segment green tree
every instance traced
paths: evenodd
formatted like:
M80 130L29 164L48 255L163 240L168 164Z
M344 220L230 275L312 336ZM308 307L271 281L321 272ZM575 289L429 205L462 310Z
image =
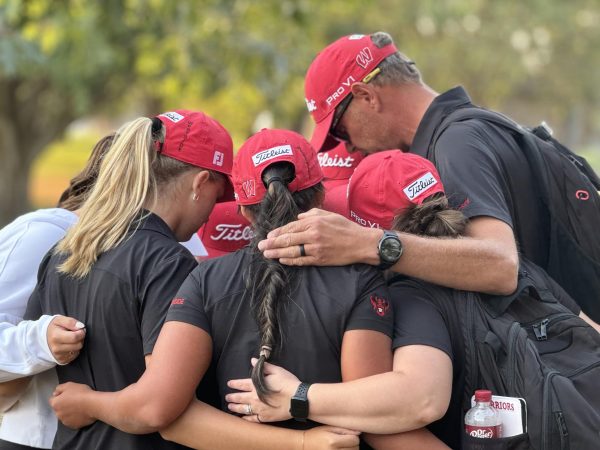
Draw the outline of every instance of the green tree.
M238 144L252 132L254 120L261 111L269 111L274 118L274 125L304 131L307 115L303 99L303 74L318 50L341 35L385 30L392 34L399 48L416 61L429 85L440 91L462 82L478 103L502 110L529 124L549 117L559 129L578 132L558 134L570 144L580 144L582 137L598 134L597 111L600 100L596 74L600 61L600 9L596 0L528 0L520 2L499 2L491 0L421 0L331 0L177 0L107 0L99 3L80 0L0 0L0 226L29 208L26 195L30 167L35 157L76 119L93 113L114 117L149 114L176 107L199 108L218 118L232 133Z

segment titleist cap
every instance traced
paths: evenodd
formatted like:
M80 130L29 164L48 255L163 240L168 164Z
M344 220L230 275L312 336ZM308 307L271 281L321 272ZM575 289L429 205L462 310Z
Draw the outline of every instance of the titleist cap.
M192 165L224 174L227 181L225 194L218 201L233 200L233 190L230 179L233 162L233 145L231 137L225 128L218 122L202 112L185 110L176 110L158 115L157 117L163 124L165 128L165 136L164 143L158 145L158 151L162 154Z
M336 213L348 217L348 199L347 194L348 186L348 182L346 179L341 185L326 187L325 197L322 205L322 209Z
M224 255L235 251L249 244L253 237L253 232L250 224L242 215L238 213L238 205L233 201L216 204L209 217L207 222L199 229L197 233L208 253L208 258L212 258Z
M349 218L364 226L389 229L395 217L412 205L419 205L428 197L439 192L443 193L444 189L438 173L435 167L430 161L414 154L403 152L399 150L389 150L372 154L365 158L357 168L350 180L348 190Z
M327 139L333 118L335 108L350 93L353 84L364 80L377 66L384 59L397 51L396 47L391 43L381 48L375 46L369 35L354 34L340 38L321 51L310 65L305 78L305 100L308 110L316 124L311 140L311 145L318 151L328 150L338 141Z
M295 171L295 179L287 185L289 191L293 193L313 186L322 181L323 175L317 159L316 153L307 140L299 134L289 130L271 129L263 129L249 138L242 146L236 155L233 168L233 178L236 200L239 205L248 205L260 203L266 194L267 190L262 180L263 171L272 164L285 161L293 164Z
M338 143L340 144L328 151L321 152L317 155L323 174L325 180L348 180L351 176L358 165L363 158L362 154L358 152L348 153L345 143Z

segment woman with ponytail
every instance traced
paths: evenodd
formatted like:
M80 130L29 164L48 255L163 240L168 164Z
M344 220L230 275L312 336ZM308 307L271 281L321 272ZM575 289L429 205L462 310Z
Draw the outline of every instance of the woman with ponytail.
M139 118L124 125L116 134L111 145L102 158L97 179L79 211L79 219L41 264L36 287L29 301L25 318L36 319L42 314L62 314L76 317L87 326L85 344L75 362L57 368L59 382L73 381L84 382L100 390L119 390L136 381L150 361L155 342L172 298L182 282L197 264L194 258L178 241L186 241L206 220L217 200L232 198L232 189L228 180L233 158L231 137L221 125L201 112L178 110L151 118ZM160 435L133 436L99 422L80 431L59 424L53 449L157 449L178 447L161 439ZM76 192L87 185L83 180L72 184L71 189Z
M252 224L255 236L251 245L228 255L203 262L191 273L174 298L148 368L136 384L118 393L94 392L83 386L59 386L52 403L60 419L75 427L85 425L82 416L90 420L99 419L133 432L142 432L166 426L188 405L198 383L212 363L218 386L218 401L224 409L224 396L233 391L227 385L227 380L251 375L260 396L264 398L271 393L265 379L265 366L272 361L300 374L307 383L298 390L298 398L291 410L296 419L276 424L283 428L273 428L241 420L232 415L219 420L212 419L207 405L194 401L184 414L161 434L193 448L247 449L264 448L357 448L357 435L341 430L324 429L308 419L306 396L312 382L330 383L362 377L391 370L391 332L393 320L385 282L380 272L366 265L339 267L288 267L263 258L256 244L272 230L295 219L298 214L320 205L323 197L322 175L315 152L306 140L294 132L282 130L263 130L246 141L237 154L233 169L234 190L242 213ZM248 404L238 411L258 423L261 419ZM253 368L250 363L251 356L257 358ZM284 444L279 436L288 436ZM302 432L284 428L300 428Z

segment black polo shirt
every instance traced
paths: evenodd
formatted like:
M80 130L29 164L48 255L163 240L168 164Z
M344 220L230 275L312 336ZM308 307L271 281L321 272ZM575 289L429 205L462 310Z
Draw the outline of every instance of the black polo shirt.
M461 439L463 427L463 418L466 413L462 406L465 385L465 350L463 332L456 304L462 300L463 291L457 291L418 280L407 283L407 278L398 274L390 282L390 296L394 310L394 330L393 349L410 345L425 345L439 349L450 357L453 367L453 379L451 397L447 412L441 419L428 425L427 428L450 448L457 449L461 448ZM579 314L580 309L572 298L544 272L540 270L539 274L546 286L560 303L567 307L575 314ZM464 301L472 300L465 296Z
M537 195L536 184L526 159L512 135L507 131L481 120L467 120L450 125L436 143L436 165L452 207L460 208L467 217L489 216L503 221L512 227L518 242L519 251L530 260L543 267L547 267L549 238L548 215ZM445 117L455 109L472 105L470 98L462 87L456 87L436 97L427 110L416 132L410 151L426 158L428 149L437 128ZM512 186L517 186L518 193L512 195L507 183L509 179ZM514 206L517 217L512 217L510 204Z
M171 300L183 281L197 264L194 258L177 240L165 222L156 215L150 213L130 235L118 246L100 255L87 276L82 280L58 274L56 267L65 259L65 255L47 255L40 266L38 284L29 300L25 319L36 319L43 314L60 314L74 317L87 325L85 344L78 358L66 366L56 366L60 384L69 381L86 384L98 391L118 391L137 381L145 369L144 356L152 352ZM74 450L111 449L172 449L184 447L162 440L159 434L137 435L127 434L99 421L80 430L72 430L59 423L53 448Z
M285 368L305 382L333 383L341 381L340 358L344 331L357 329L374 330L392 337L393 311L388 301L388 289L380 271L368 265L356 265L340 267L311 267L289 268L297 272L298 282L289 299L280 299L284 304L280 325L284 336L281 350L272 354L269 361ZM213 339L213 360L221 400L232 391L226 384L229 379L247 378L251 371L250 358L258 356L260 341L258 328L252 312L249 295L245 295L244 274L255 255L249 247L226 256L203 262L186 279L171 306L166 320L190 323L207 331ZM287 427L299 427L300 422L289 421L275 424Z

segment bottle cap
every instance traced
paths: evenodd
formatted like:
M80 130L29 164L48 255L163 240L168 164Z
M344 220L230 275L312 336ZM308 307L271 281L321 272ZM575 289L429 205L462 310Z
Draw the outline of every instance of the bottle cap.
M492 392L489 390L476 390L475 393L475 398L476 402L491 402Z

